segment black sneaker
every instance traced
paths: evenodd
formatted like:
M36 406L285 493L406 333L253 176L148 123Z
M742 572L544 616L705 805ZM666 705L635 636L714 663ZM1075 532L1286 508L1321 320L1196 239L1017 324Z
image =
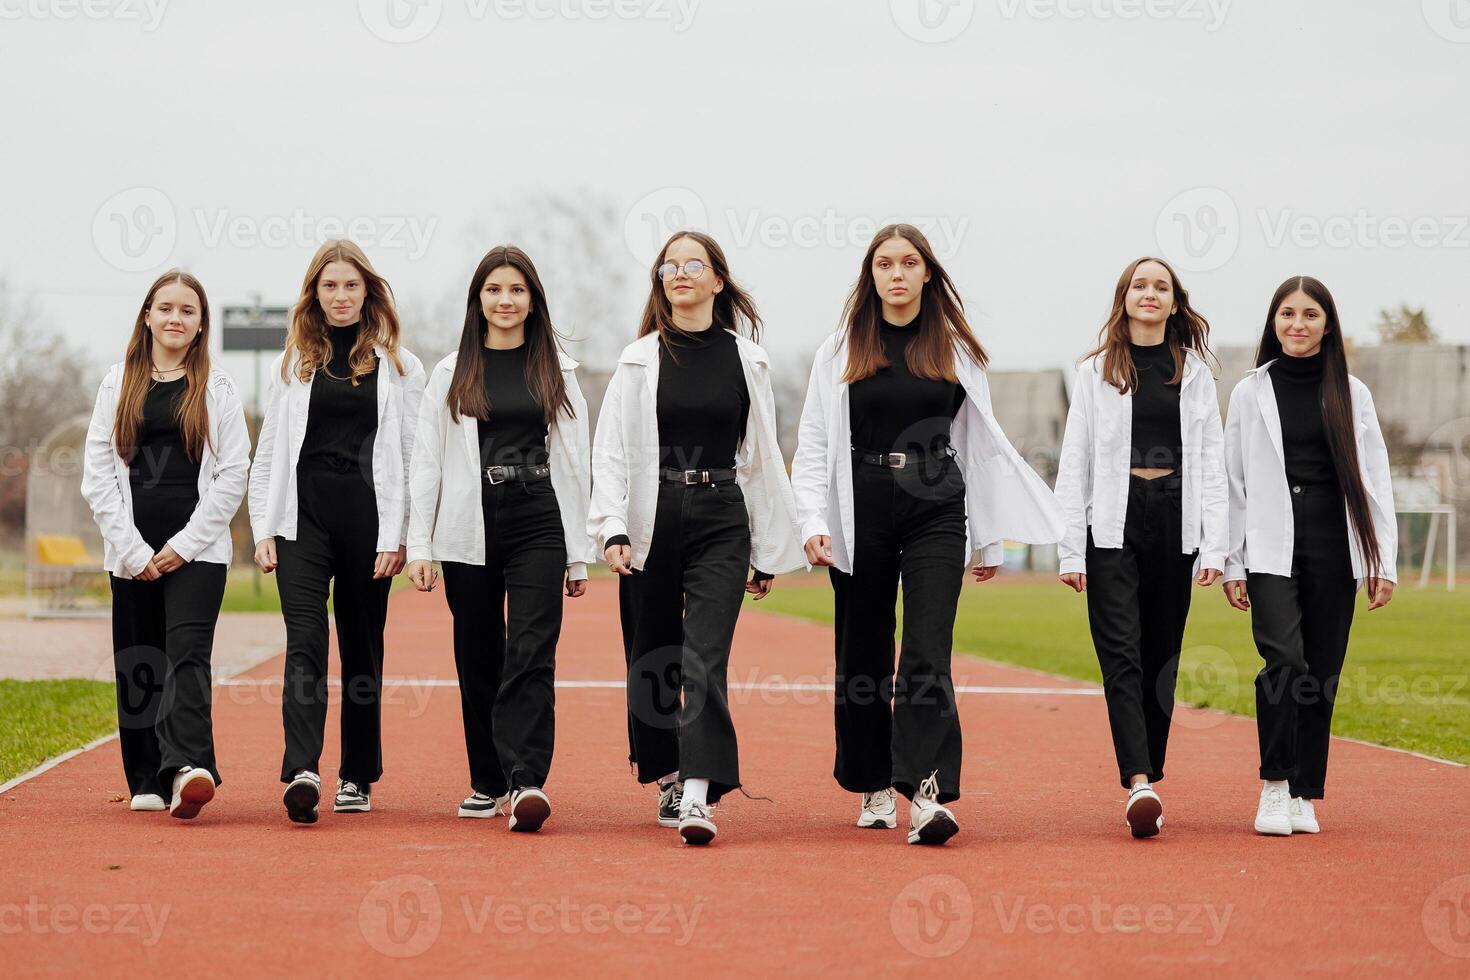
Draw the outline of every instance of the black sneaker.
M339 779L333 808L334 812L350 813L357 812L369 812L371 808L371 785L358 783Z
M659 827L677 828L679 824L679 814L683 785L682 781L674 780L661 785L657 815Z
M315 773L303 770L298 772L283 794L283 799L290 821L309 825L318 821L318 805L320 797L320 777Z

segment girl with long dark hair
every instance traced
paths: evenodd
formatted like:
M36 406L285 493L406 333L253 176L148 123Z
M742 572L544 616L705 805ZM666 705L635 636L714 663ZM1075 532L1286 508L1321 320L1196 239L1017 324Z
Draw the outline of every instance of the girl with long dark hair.
M723 794L741 786L735 731L728 707L726 673L743 592L768 595L771 575L803 567L791 489L778 443L768 355L756 342L761 322L753 302L732 276L725 255L713 239L697 231L676 232L660 251L649 274L650 289L637 340L624 349L602 405L594 443L592 500L587 529L618 576L628 682L630 755L640 783L659 783L658 823L677 828L686 844L708 844L717 834L711 810Z
M1254 827L1259 834L1319 833L1314 801L1324 797L1332 714L1339 677L1347 649L1357 587L1366 585L1370 612L1390 602L1396 582L1397 528L1387 451L1369 388L1349 373L1337 307L1328 289L1317 279L1300 275L1283 282L1272 298L1256 355L1256 367L1232 390L1225 435L1230 495L1230 548L1222 587L1231 606L1251 612L1253 636L1264 664L1255 681L1262 787Z
M961 733L950 670L954 621L966 568L972 566L976 582L989 581L1001 563L1004 539L1046 544L1061 539L1065 523L1048 487L1014 449L993 415L985 370L988 359L967 321L957 290L922 233L910 224L881 228L868 248L837 332L819 347L812 369L792 472L808 562L828 567L836 603L836 780L845 790L862 795L858 826L893 829L897 824L895 791L910 800L909 844L942 844L959 830L948 804L960 797ZM901 581L905 614L895 680L895 606Z
M104 539L104 568L110 575L120 742L133 810L164 810L183 820L196 816L222 781L216 764L211 707L212 644L232 554L230 522L244 496L249 460L249 437L240 400L230 377L209 362L209 306L202 284L189 273L171 269L152 284L137 315L125 359L109 369L100 386L86 440L82 488Z
M319 767L327 711L328 591L332 594L342 668L341 761L334 803L335 812L369 812L372 786L382 775L380 705L384 630L391 579L402 570L408 517L407 485L415 422L425 382L421 362L400 343L400 323L389 286L354 243L338 239L324 244L311 260L292 316L284 352L272 364L264 418L250 475L249 504L257 564L266 574L276 570L287 637L283 717L286 744L281 773L287 817L297 823L316 823L321 789Z
M1092 638L1101 670L1119 776L1128 794L1124 816L1135 838L1155 837L1163 825L1162 803L1154 785L1162 779L1180 655L1193 582L1212 586L1224 570L1228 537L1228 495L1217 390L1209 365L1208 322L1193 307L1174 270L1160 258L1144 257L1130 263L1118 280L1111 311L1096 348L1087 354L1075 377L1056 486L1069 526L1059 549L1061 581L1086 596Z
M437 577L432 562L442 562L447 599L454 619L454 644L472 791L457 810L460 817L487 818L509 813L509 830L538 831L552 810L544 788L553 754L555 657L562 621L562 588L569 597L583 596L592 551L585 527L591 476L586 404L575 376L577 362L562 352L539 274L526 252L514 246L498 246L485 255L471 276L460 348L434 366L421 404L410 475L409 578L420 591L432 591Z

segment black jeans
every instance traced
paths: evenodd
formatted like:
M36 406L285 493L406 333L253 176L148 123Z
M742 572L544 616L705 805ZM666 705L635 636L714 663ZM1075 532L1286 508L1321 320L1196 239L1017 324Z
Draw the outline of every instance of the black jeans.
M486 564L442 563L446 596L454 621L454 647L472 789L496 798L521 787L545 785L554 748L555 658L563 617L562 585L566 569L566 544L557 498L550 480L482 484L481 503L485 526Z
M212 729L211 665L213 640L228 571L222 563L190 562L154 581L110 577L112 597L112 624L120 748L131 795L155 793L168 799L176 770L186 765L207 769L218 785L221 781L216 762ZM198 501L197 486L143 485L133 483L133 522L155 553L186 525Z
M1116 760L1122 785L1127 787L1132 776L1143 773L1152 783L1162 780L1182 644L1190 604L1195 553L1182 553L1182 478L1176 474L1149 480L1130 474L1123 543L1121 548L1096 548L1089 527L1086 552L1087 578L1086 597L1091 634L1102 676Z
M900 471L853 461L855 555L852 574L828 569L834 591L836 658L834 777L846 791L867 793L892 786L911 799L920 783L937 769L938 799L941 804L960 798L962 736L950 671L955 615L965 572L966 522L963 475L956 461L946 454ZM896 601L901 580L903 591L902 643L895 676Z
M620 580L620 601L626 659L630 754L639 781L646 784L675 771L684 779L699 778L710 781L709 802L740 786L737 739L728 705L727 672L731 646L750 566L751 546L748 517L741 489L733 483L686 486L661 482L650 549L644 568Z
M340 779L369 785L381 778L381 692L384 651L383 638L391 579L373 579L378 527L376 500L371 474L364 470L309 466L298 469L298 527L294 542L277 536L278 586L287 635L283 713L285 748L280 780L287 783L299 769L319 772L328 704L327 681L329 636L326 605L331 583L342 676Z
M1331 719L1354 612L1356 591L1347 536L1345 504L1341 489L1334 486L1293 488L1294 539L1292 576L1247 573L1253 636L1264 664L1255 680L1261 779L1288 780L1293 797L1323 799L1330 740Z

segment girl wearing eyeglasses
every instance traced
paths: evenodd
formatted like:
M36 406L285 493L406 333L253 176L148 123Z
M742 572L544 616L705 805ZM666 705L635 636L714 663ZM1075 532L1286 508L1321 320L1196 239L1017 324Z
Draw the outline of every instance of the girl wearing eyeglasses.
M250 446L242 406L232 380L209 362L209 306L201 282L187 273L172 269L154 282L142 302L124 360L111 368L101 383L86 440L81 489L103 534L105 570L110 573L120 743L133 811L169 811L175 818L192 819L214 796L219 782L211 715L211 652L232 552L229 524L245 492Z
M769 358L755 342L761 324L751 297L733 280L724 254L713 238L687 230L673 235L656 258L637 340L624 349L604 397L593 448L593 487L588 529L612 570L618 574L628 681L630 755L640 783L659 783L658 823L678 830L685 844L706 845L717 835L711 809L725 793L741 786L736 738L728 704L726 674L742 594L768 595L772 575L803 567L792 493L777 440Z
M842 327L820 347L813 364L792 472L808 561L828 567L835 596L836 672L836 778L841 787L862 796L857 826L890 829L897 825L895 791L910 800L909 844L942 844L958 831L958 820L946 804L960 798L961 733L950 670L954 620L967 566L978 583L990 580L1001 563L1004 538L1045 544L1061 539L1065 524L1049 489L1011 445L991 411L985 354L968 323L956 290L921 231L910 224L894 224L881 229L868 248L845 308ZM895 606L901 581L904 606L902 645L895 675Z
M454 619L454 644L472 792L458 807L460 818L492 818L506 812L512 832L538 831L552 811L545 787L554 748L555 656L562 623L562 588L569 597L583 596L592 552L585 528L590 471L586 405L576 379L577 363L560 350L541 280L528 254L515 246L499 246L485 255L471 277L460 349L438 363L430 375L420 411L410 476L411 512L407 544L409 578L420 591L432 591L436 578L432 560L442 562L447 600Z

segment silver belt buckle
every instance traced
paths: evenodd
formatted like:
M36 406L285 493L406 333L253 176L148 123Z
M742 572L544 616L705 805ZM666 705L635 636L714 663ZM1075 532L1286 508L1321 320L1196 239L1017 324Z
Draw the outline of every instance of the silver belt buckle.
M702 478L706 473L706 471L686 470L684 473L684 485L688 486L695 485L705 482Z
M904 468L907 464L907 454L898 452L887 453L886 464L891 468Z
M485 471L488 482L492 485L499 485L507 481L504 475L504 468L499 466L486 467ZM501 479L496 479L495 473L499 470L502 474Z

